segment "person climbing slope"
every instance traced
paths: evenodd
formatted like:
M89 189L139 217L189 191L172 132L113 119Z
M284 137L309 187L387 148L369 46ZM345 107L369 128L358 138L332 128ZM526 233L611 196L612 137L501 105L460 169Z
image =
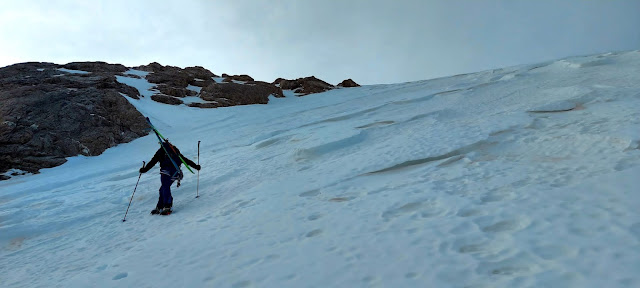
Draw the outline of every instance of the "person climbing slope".
M179 169L182 163L180 157L184 160L186 164L200 171L201 166L195 163L181 154L179 149L166 140L165 140L155 154L148 164L147 164L138 171L141 173L145 173L151 169L157 162L160 162L161 186L159 190L159 197L157 205L151 212L151 214L156 214L167 215L171 213L173 199L170 188L174 181L178 181L177 187L180 187L180 181L183 177L183 172Z

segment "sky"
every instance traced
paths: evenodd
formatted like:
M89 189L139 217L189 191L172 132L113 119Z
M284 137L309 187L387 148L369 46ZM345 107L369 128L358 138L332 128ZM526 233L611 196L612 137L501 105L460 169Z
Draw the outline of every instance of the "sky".
M428 79L522 64L529 64L571 56L640 49L640 1L581 1L575 0L553 1L463 0L443 1L383 0L267 1L167 0L49 1L0 1L0 67L22 62L35 61L63 64L74 61L101 61L123 64L130 67L156 62L179 67L202 66L217 74L247 74L258 80L271 82L279 77L290 79L313 75L334 85L349 77L361 84L395 83Z

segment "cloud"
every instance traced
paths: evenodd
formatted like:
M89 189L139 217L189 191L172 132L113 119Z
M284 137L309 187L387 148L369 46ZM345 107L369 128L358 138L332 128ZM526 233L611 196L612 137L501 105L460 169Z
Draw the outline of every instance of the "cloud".
M202 65L216 73L249 74L257 79L271 81L278 77L293 78L314 75L335 84L348 77L365 84L412 81L525 63L531 63L573 55L618 50L638 49L640 45L640 18L636 15L640 8L639 1L464 1L384 1L380 0L274 1L133 1L114 0L110 1L17 1L3 3L0 12L0 41L10 44L0 45L0 67L19 61L44 61L60 63L85 60L116 62L131 66L157 61L165 65L184 66Z

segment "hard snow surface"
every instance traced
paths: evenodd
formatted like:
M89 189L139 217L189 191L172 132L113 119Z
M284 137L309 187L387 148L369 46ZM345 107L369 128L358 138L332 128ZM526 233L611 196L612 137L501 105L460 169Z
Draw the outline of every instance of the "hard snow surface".
M98 157L75 157L58 167L0 182L0 282L2 287L640 287L640 51L575 58L417 82L342 89L302 97L272 98L269 104L207 109L159 104L146 97L130 101L191 160L198 161L197 141L201 139L199 186L200 198L196 198L197 175L187 172L180 188L173 186L174 212L171 216L149 216L157 200L160 183L157 166L141 177L125 223L122 219L139 176L138 169L159 147L154 134L110 149ZM117 78L143 90L152 86L143 79Z

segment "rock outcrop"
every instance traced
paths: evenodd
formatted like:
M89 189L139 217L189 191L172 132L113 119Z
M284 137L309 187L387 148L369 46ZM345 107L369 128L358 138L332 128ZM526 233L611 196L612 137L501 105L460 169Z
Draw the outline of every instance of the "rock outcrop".
M200 93L200 98L206 101L213 101L220 107L239 105L258 104L267 104L269 95L273 95L276 97L284 97L281 89L265 82L258 82L254 81L246 84L228 83L213 83L208 86L203 88Z
M273 84L284 90L292 90L296 93L302 94L302 96L314 93L318 93L327 91L335 88L336 87L328 83L313 76L301 78L294 80L289 80L281 78L276 79Z
M192 67L188 67L184 68L184 71L190 75L196 78L203 80L209 79L212 77L218 77L218 76L207 69L204 68L200 66L196 66Z
M214 82L212 77L218 77L217 75L206 69L200 66L196 66L192 67L188 67L184 69L186 73L193 77L193 80L189 81L189 84L194 86L201 87L205 87L209 85Z
M162 85L157 85L156 88L161 94L165 94L165 95L183 98L184 97L197 95L197 92L184 88L182 88L172 87L166 84L160 84Z
M147 65L142 65L134 67L133 68L133 69L142 71L151 72L161 72L165 70L165 66L162 65L156 62L153 62Z
M90 72L95 72L116 73L120 73L124 72L129 69L123 65L119 64L111 64L104 62L72 62L64 65L63 64L63 68L74 70L78 70Z
M207 69L200 66L188 67L183 69L178 67L170 66L163 66L156 62L146 65L134 67L134 69L144 71L150 72L146 77L147 82L158 84L155 88L159 90L161 93L169 96L180 97L193 96L197 95L197 92L187 89L188 85L192 85L198 87L205 87L216 82L211 77L219 77Z
M78 155L98 155L108 148L124 142L128 142L147 134L145 119L120 93L134 97L138 95L136 89L117 82L115 76L99 73L77 74L58 71L62 66L50 63L24 63L0 68L0 146L0 173L13 168L35 173L42 168L57 166L65 162L67 157ZM93 68L86 66L75 66L84 64L73 64L66 69L81 70L93 69L102 73L104 67L116 67L99 64Z
M157 102L158 102L171 105L178 105L183 104L183 101L175 97L161 94L156 94L151 96L151 99Z
M138 75L123 74L129 69L123 65L100 62L74 62L63 65L51 63L30 62L0 68L0 147L0 174L14 168L34 173L43 168L56 166L65 162L67 157L79 155L98 155L108 148L147 135L147 124L142 114L135 109L123 95L139 100L141 96L137 89L118 82L116 77L142 78ZM270 96L284 97L283 90L292 90L300 95L323 92L336 87L312 76L293 80L279 78L273 83L258 81L247 75L234 75L222 74L223 83L217 83L212 79L219 76L200 66L182 68L162 65L154 62L134 69L150 72L144 76L148 82L156 84L153 88L159 92L150 98L155 101L171 105L183 105L185 97L198 96L203 100L187 104L191 107L210 108L255 104L267 104ZM349 79L340 83L340 87L355 87L360 85Z
M146 80L151 83L160 84L164 84L175 87L180 88L186 88L191 81L194 81L194 77L184 72L181 68L170 66L166 66L164 69L150 73L146 76Z
M151 72L145 77L150 83L163 84L176 88L186 88L188 85L192 85L200 87L204 87L214 82L211 77L219 77L207 69L200 66L188 67L183 69L175 66L164 66L156 62L146 65L134 67L134 69L144 71Z
M254 79L248 75L234 75L222 74L222 78L223 76L224 78L223 82L231 82L235 81L244 82L250 82L254 81Z
M215 108L222 107L216 103L211 102L209 103L192 103L188 104L189 107L206 108Z
M356 82L351 79L347 79L338 84L339 87L346 87L344 88L353 87L360 87L360 85L356 83Z

